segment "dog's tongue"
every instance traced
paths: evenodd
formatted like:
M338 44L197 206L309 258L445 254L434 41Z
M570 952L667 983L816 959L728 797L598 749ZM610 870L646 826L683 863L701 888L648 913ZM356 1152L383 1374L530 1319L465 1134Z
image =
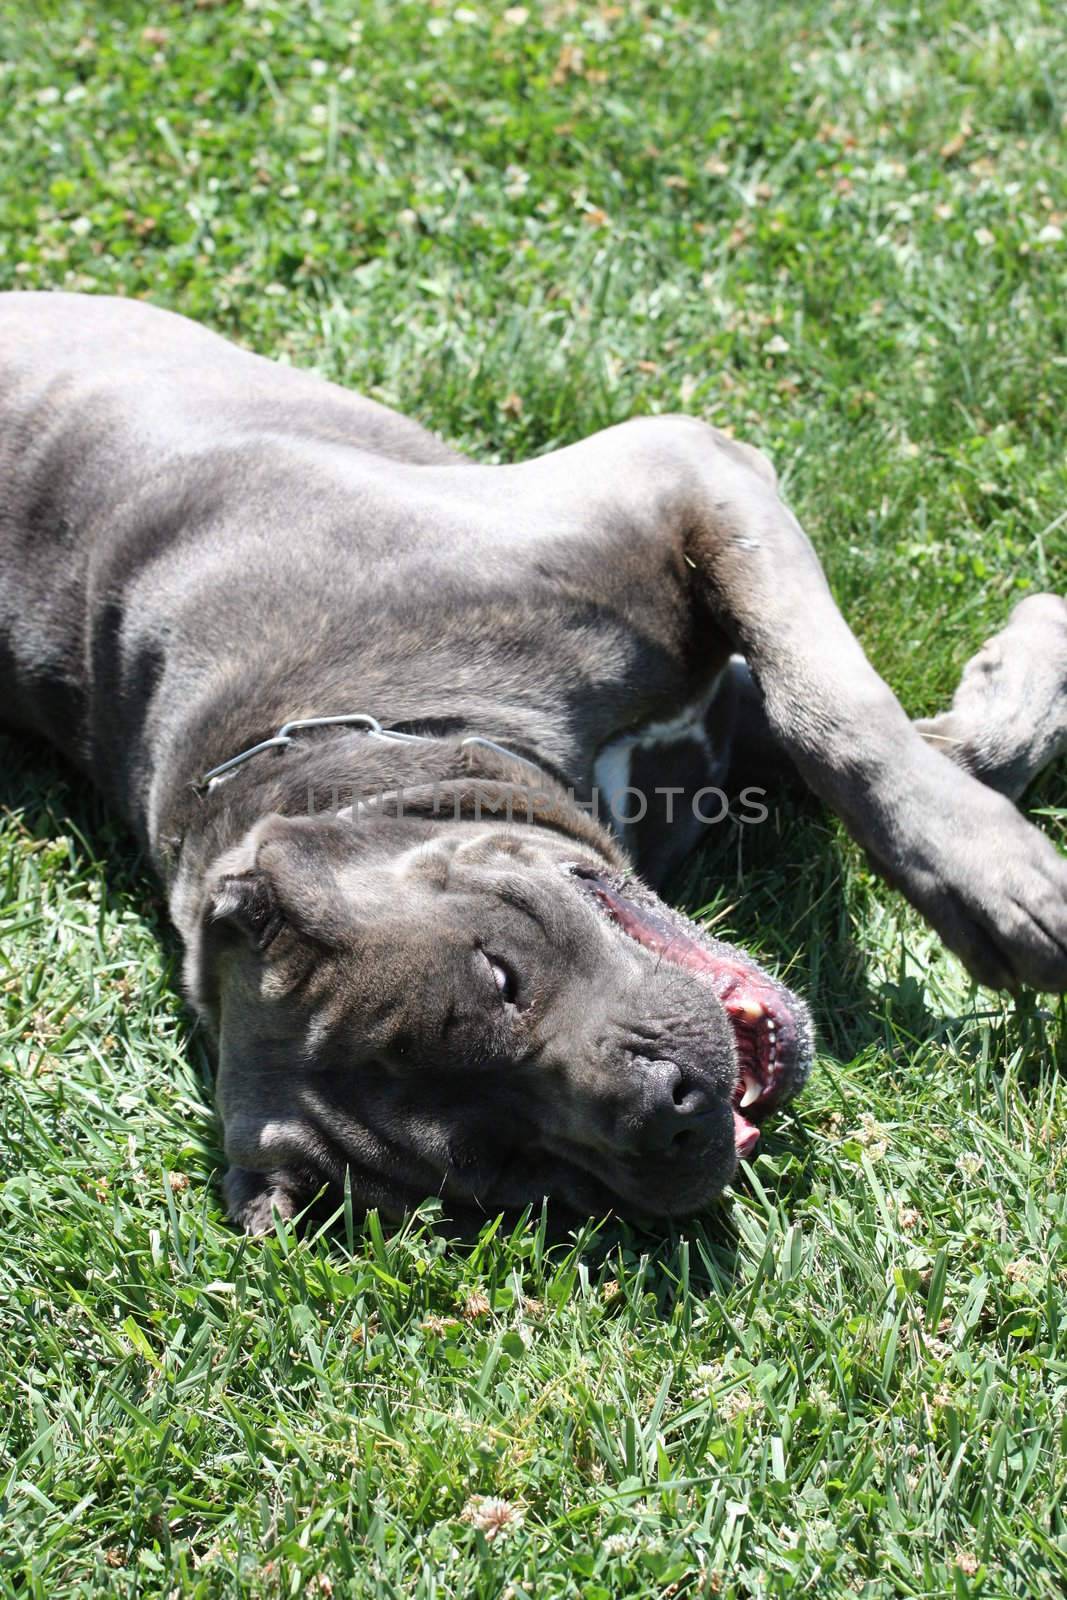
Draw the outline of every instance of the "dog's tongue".
M739 1158L748 1158L752 1153L758 1141L760 1134L759 1128L743 1117L735 1107L733 1110L735 1147Z

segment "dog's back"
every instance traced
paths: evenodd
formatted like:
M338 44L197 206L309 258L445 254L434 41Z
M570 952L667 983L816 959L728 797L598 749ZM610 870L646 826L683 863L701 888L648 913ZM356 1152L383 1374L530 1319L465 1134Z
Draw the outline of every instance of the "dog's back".
M417 424L318 378L253 355L180 316L121 298L11 292L0 296L0 722L44 733L112 792L129 816L144 717L166 670L178 696L215 661L224 676L227 653L227 599L239 578L246 606L253 605L262 562L233 538L236 521L272 544L272 568L295 559L292 522L275 526L278 507L300 506L305 532L317 516L307 484L323 483L323 499L333 491L330 472L309 471L308 457L350 461L364 456L427 464L454 462L454 454Z

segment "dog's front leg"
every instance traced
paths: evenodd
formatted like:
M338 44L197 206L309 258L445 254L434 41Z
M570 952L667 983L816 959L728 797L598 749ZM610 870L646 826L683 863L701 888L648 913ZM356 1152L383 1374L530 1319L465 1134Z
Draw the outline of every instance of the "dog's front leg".
M811 544L778 493L772 468L759 454L688 418L662 420L660 455L649 464L659 479L673 471L676 495L668 497L675 536L682 540L704 603L746 659L759 687L773 732L805 780L839 814L885 876L911 900L980 981L1005 988L1025 983L1044 990L1067 990L1067 861L1011 804L924 740L867 659L838 610ZM646 447L655 452L656 423L644 423Z

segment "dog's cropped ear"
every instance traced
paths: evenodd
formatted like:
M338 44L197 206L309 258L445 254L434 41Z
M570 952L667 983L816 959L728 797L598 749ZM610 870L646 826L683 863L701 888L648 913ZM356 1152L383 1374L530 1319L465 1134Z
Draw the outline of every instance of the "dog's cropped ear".
M265 823L259 823L208 872L201 891L195 926L186 933L185 984L190 998L213 1032L217 1029L221 977L224 969L235 957L274 963L288 941L278 938L290 925L290 915L285 907L275 866L264 847Z
M216 863L206 882L202 916L203 929L217 937L235 932L254 951L265 952L286 927L326 943L333 923L344 920L337 902L335 864L342 853L328 819L320 821L271 815L260 820L239 843ZM350 839L351 829L341 830L343 843Z
M268 871L254 868L247 872L222 877L212 892L207 918L213 926L227 926L240 933L254 950L262 952L268 948L285 926L286 920L278 899L276 888Z
M213 1028L219 1007L220 985L227 975L244 982L266 985L272 994L281 994L294 984L312 959L320 959L340 946L352 927L354 912L352 891L339 880L338 870L353 853L353 829L330 819L291 818L273 814L262 819L206 872L192 928L186 934L185 982L193 1003Z

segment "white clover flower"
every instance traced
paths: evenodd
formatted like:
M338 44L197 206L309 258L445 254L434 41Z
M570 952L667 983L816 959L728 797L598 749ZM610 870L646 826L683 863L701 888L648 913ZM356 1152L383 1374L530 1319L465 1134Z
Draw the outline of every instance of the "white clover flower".
M492 1542L504 1534L521 1526L523 1521L523 1513L515 1504L501 1497L475 1495L470 1498L464 1508L460 1519L482 1532L488 1542Z

